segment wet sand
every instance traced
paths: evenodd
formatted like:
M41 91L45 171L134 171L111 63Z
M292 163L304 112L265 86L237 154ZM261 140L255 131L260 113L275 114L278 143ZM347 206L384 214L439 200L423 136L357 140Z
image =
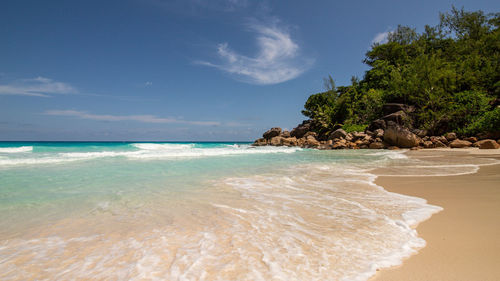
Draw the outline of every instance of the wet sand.
M500 165L482 166L477 173L467 175L434 177L379 177L375 182L389 191L424 198L431 204L440 206L445 209L417 226L418 235L427 241L427 246L414 255L404 261L402 265L382 270L371 280L380 281L411 281L415 280L424 281L438 280L443 281L472 281L476 280L487 281L500 280ZM479 157L484 157L500 159L500 150L490 151L467 150ZM409 154L418 156L418 151Z

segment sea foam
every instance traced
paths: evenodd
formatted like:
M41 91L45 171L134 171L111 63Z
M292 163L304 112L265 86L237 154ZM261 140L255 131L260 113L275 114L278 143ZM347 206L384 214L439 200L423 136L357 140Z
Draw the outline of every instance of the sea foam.
M30 152L34 149L33 148L32 146L23 146L19 147L0 147L0 153L15 153Z
M182 144L168 143L164 144L156 143L135 143L131 145L133 146L140 149L147 150L183 150L190 149L194 147L194 144Z
M262 229L273 229L263 241L248 237L247 241L266 253L269 266L278 268L274 274L285 280L367 280L377 269L401 264L402 259L414 253L420 248L425 246L425 241L419 238L412 226L428 218L434 213L439 212L442 208L428 204L424 199L391 193L373 183L376 176L354 167L345 168L337 165L307 165L288 170L286 176L274 175L227 179L227 184L242 192L243 197L257 201L248 209L237 208L226 205L213 205L233 215L239 224L249 223L257 233ZM294 252L303 258L300 272L296 272L296 265L290 257ZM267 240L274 241L274 239L286 244L280 244L283 249L271 243L267 244ZM341 259L347 259L353 264L344 264Z
M295 147L253 147L249 145L228 145L217 147L197 147L193 144L155 143L135 143L131 145L136 149L130 150L111 150L93 151L61 152L32 154L22 157L14 157L16 158L4 157L0 158L0 167L5 167L21 165L55 164L104 158L123 157L130 160L167 160L206 157L226 156L235 155L270 154L281 153L294 153L303 149ZM10 147L8 148L0 148L0 152L9 153L26 152L31 151L34 147Z

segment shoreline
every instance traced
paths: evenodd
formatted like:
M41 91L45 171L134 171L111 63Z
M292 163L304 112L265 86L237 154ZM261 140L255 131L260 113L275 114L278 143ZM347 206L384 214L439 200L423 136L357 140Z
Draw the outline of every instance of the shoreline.
M401 280L416 281L433 280L448 281L473 280L492 281L497 279L500 274L500 269L497 265L500 261L500 198L500 164L481 166L476 173L460 175L442 176L428 176L422 177L414 176L402 177L380 176L374 182L388 191L426 199L429 204L439 206L445 209L415 226L419 236L428 243L415 254L403 260L401 265L379 270L369 281L392 281ZM472 149L456 150L452 151L464 151L468 156L493 158L500 160L500 155L499 151ZM418 157L420 153L411 151L410 156ZM451 149L436 149L436 151L451 151Z

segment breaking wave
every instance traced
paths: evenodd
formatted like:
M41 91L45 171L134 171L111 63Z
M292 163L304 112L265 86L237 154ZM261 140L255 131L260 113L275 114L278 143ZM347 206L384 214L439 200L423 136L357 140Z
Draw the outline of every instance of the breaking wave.
M34 153L24 157L8 157L0 158L0 166L30 165L43 164L52 164L86 160L99 158L120 157L124 157L131 160L148 160L177 159L237 155L287 153L291 153L302 150L301 148L291 147L255 147L248 145L227 145L212 147L198 147L194 144L181 144L169 143L165 144L155 143L135 143L131 145L131 149L122 150L84 151L57 153ZM32 151L33 147L18 147L16 148L11 147L7 148L0 148L0 152L11 153Z
M0 153L15 153L30 152L34 149L33 148L32 146L23 146L19 147L0 147Z

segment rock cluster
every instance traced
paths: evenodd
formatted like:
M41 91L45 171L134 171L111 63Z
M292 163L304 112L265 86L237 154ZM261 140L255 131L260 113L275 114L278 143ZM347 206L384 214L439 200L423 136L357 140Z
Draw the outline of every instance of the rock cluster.
M308 131L300 134L283 131L279 128L273 128L265 133L262 138L257 139L253 144L255 146L263 146L267 145L276 146L296 146L305 148L328 149L388 149L409 148L413 149L428 148L458 148L477 147L481 149L496 149L500 148L500 140L496 141L491 139L477 140L476 136L462 139L458 139L454 133L447 134L444 136L428 136L420 137L406 128L389 122L389 126L385 130L381 129L377 129L373 132L368 130L364 132L355 132L347 133L342 129L338 129L331 133L327 140L318 140L316 132ZM302 136L298 138L295 136Z
M466 137L459 139L456 133L450 132L440 136L429 136L427 131L418 129L410 129L411 127L408 115L414 110L412 107L401 104L386 104L383 108L385 116L372 122L364 132L352 132L348 133L340 128L328 134L319 136L314 130L313 125L311 120L306 120L290 131L284 131L278 127L272 128L264 133L262 138L257 139L253 144L255 146L263 146L267 145L278 146L297 146L306 148L327 149L391 149L408 148L412 149L429 148L458 148L477 147L481 149L496 149L500 148L500 139L496 141L490 138L486 134L476 136Z

